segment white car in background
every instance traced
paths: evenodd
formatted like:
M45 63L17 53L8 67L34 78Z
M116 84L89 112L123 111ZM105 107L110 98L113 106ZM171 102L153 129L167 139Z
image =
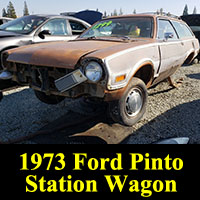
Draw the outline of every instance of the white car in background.
M44 42L57 41L67 41L76 39L80 34L90 27L90 24L84 21L74 17L57 15L28 15L30 16L25 16L11 21L0 26L0 57L2 52L9 49L15 48L26 45ZM1 62L0 64L0 72L2 69Z

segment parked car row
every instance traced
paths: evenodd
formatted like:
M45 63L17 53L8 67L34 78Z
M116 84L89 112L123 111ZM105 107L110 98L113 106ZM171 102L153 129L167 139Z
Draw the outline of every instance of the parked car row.
M89 24L83 22L70 17L44 16L34 16L34 19L30 21L26 18L19 19L19 25L15 25L11 22L0 27L4 32L5 36L10 34L10 43L23 44L15 46L21 46L25 44L32 44L27 46L7 50L2 52L2 66L4 71L0 75L0 79L5 79L10 78L20 84L29 86L34 90L37 97L43 102L51 104L55 104L60 102L66 98L77 98L81 96L95 100L108 102L110 115L115 122L128 126L132 126L142 118L146 110L148 96L147 89L169 77L184 63L190 63L199 54L199 43L195 36L187 24L180 19L164 16L152 14L139 14L137 15L126 15L104 19L99 21L89 28ZM71 40L67 42L59 41L49 42L55 36L59 40ZM33 44L46 40L48 43ZM60 24L60 28L56 27Z

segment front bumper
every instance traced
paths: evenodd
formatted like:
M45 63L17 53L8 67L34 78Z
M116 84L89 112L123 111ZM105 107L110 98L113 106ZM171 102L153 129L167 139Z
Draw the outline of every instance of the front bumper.
M107 82L103 80L98 83L93 83L89 82L82 72L79 70L74 71L69 69L48 67L42 66L37 66L24 64L14 63L9 63L7 66L7 72L6 77L9 78L21 85L28 86L33 89L39 91L46 93L47 95L51 95L64 96L68 98L77 98L81 96L87 96L91 97L98 98L105 101L112 101L120 99L123 96L125 88L113 90L108 90L106 86Z
M103 81L96 84L90 83L85 76L79 69L74 71L69 69L47 67L43 66L36 66L16 63L12 63L7 69L12 75L12 80L15 81L21 85L28 86L35 90L43 92L49 95L54 94L52 95L64 96L70 98L76 98L82 96L90 96L100 98L104 98L105 94L106 85Z

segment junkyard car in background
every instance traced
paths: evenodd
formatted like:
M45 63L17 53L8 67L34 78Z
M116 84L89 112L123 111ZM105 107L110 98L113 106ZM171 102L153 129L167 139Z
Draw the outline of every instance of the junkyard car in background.
M0 17L0 25L1 25L13 20L12 18L2 17Z
M200 14L194 14L192 15L187 15L181 16L181 19L187 23L190 27L198 40L200 41ZM200 53L198 56L198 60L200 60Z
M145 14L147 15L137 15L121 16L102 20L95 24L90 29L86 31L76 40L67 42L57 42L27 46L12 50L6 51L3 55L3 64L5 72L10 73L15 81L23 85L28 85L35 90L36 96L42 101L46 103L57 103L61 101L66 97L71 98L76 98L82 96L88 97L97 100L109 102L109 112L114 121L125 125L132 126L142 118L146 110L147 100L147 88L169 77L185 62L190 63L199 52L199 43L189 27L181 20L164 16Z
M57 15L59 16L51 15L28 15L30 16L25 16L14 20L0 26L0 55L5 50L22 46L36 43L54 41L64 41L73 40L90 26L87 22L73 17L63 16ZM0 71L1 69L1 63L0 65Z
M83 19L82 20L87 22L92 25L98 21L102 19L103 15L102 13L98 11L90 10L86 9L88 10L85 10L77 12L64 12L59 14L66 16L71 16L79 19Z

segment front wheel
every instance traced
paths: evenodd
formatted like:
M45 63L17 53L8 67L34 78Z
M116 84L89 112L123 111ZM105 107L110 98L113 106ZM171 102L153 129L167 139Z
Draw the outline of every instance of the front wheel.
M35 94L38 99L44 103L48 104L55 105L59 103L65 99L65 97L53 95L47 95L43 92L38 91L34 90Z
M123 125L129 126L133 126L135 124L142 118L146 111L147 100L148 98L147 89L145 84L141 79L137 78L133 78L127 87L122 98L116 101L112 102L110 102L109 107L109 112L111 117L114 121Z

